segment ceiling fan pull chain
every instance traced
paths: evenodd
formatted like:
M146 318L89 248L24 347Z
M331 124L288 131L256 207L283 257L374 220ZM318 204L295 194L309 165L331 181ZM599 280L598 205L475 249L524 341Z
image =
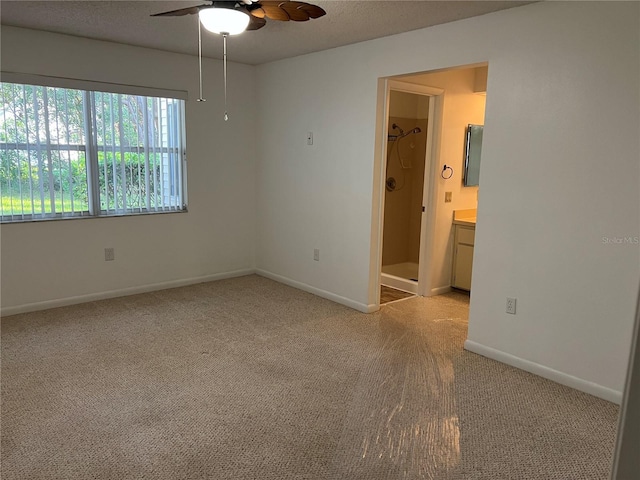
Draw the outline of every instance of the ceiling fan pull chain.
M199 102L203 102L207 100L203 98L202 75L202 50L201 27L201 23L198 19L198 36L199 58L199 93L200 91L199 98L196 100Z
M224 85L224 98L225 106L224 121L228 121L229 117L227 110L227 36L229 36L225 33L223 33L223 63Z
M204 103L202 81L202 48L201 25L209 31L223 36L223 64L224 86L224 101L225 105L224 122L228 121L229 117L227 107L227 36L231 34L239 34L247 30L256 30L263 27L266 23L266 18L284 21L291 21L302 22L321 17L326 14L325 10L318 6L299 1L287 1L277 2L258 0L231 0L220 1L208 0L210 4L187 7L155 14L151 16L180 16L197 14L198 20L199 83L200 95L197 101Z

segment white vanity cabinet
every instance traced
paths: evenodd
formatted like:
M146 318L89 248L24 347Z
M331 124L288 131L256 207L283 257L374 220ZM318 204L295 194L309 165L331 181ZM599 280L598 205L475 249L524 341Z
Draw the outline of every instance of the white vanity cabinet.
M452 286L459 289L470 291L471 284L475 231L475 223L467 222L458 222L454 221L454 246L452 276Z

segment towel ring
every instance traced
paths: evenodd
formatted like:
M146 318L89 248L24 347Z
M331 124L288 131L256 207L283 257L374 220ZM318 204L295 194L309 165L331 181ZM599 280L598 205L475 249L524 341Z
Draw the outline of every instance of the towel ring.
M445 164L441 173L441 177L444 179L449 179L453 176L454 172L453 168L452 167ZM447 171L451 171L450 172L447 176Z

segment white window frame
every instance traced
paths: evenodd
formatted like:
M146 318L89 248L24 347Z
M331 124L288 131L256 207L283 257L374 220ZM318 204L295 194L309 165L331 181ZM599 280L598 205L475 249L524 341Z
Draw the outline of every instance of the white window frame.
M87 173L88 211L57 213L41 213L33 214L24 212L13 215L0 215L0 222L4 224L78 218L91 218L150 214L187 212L186 117L186 101L188 97L185 91L119 84L12 72L1 72L0 82L7 83L71 89L82 91L85 106L94 101L96 93L111 93L133 95L165 99L180 100L177 116L179 121L178 142L177 146L181 161L177 172L180 189L179 201L167 208L164 203L160 209L150 209L137 207L122 209L101 208L100 200L98 162L96 133L94 130L96 126L95 109L85 109L84 118L86 137L84 148ZM121 155L132 148L119 146ZM174 150L174 146L165 148ZM101 146L106 150L106 145Z

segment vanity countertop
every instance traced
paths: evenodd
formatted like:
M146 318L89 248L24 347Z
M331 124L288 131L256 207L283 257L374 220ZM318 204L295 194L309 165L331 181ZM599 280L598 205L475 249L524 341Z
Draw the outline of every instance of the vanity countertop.
M475 227L476 223L476 217L470 217L468 218L454 219L453 224L455 225L459 225L470 226Z
M456 225L461 225L475 227L476 223L477 211L476 209L467 209L465 210L458 210L454 211L454 215L453 224Z

